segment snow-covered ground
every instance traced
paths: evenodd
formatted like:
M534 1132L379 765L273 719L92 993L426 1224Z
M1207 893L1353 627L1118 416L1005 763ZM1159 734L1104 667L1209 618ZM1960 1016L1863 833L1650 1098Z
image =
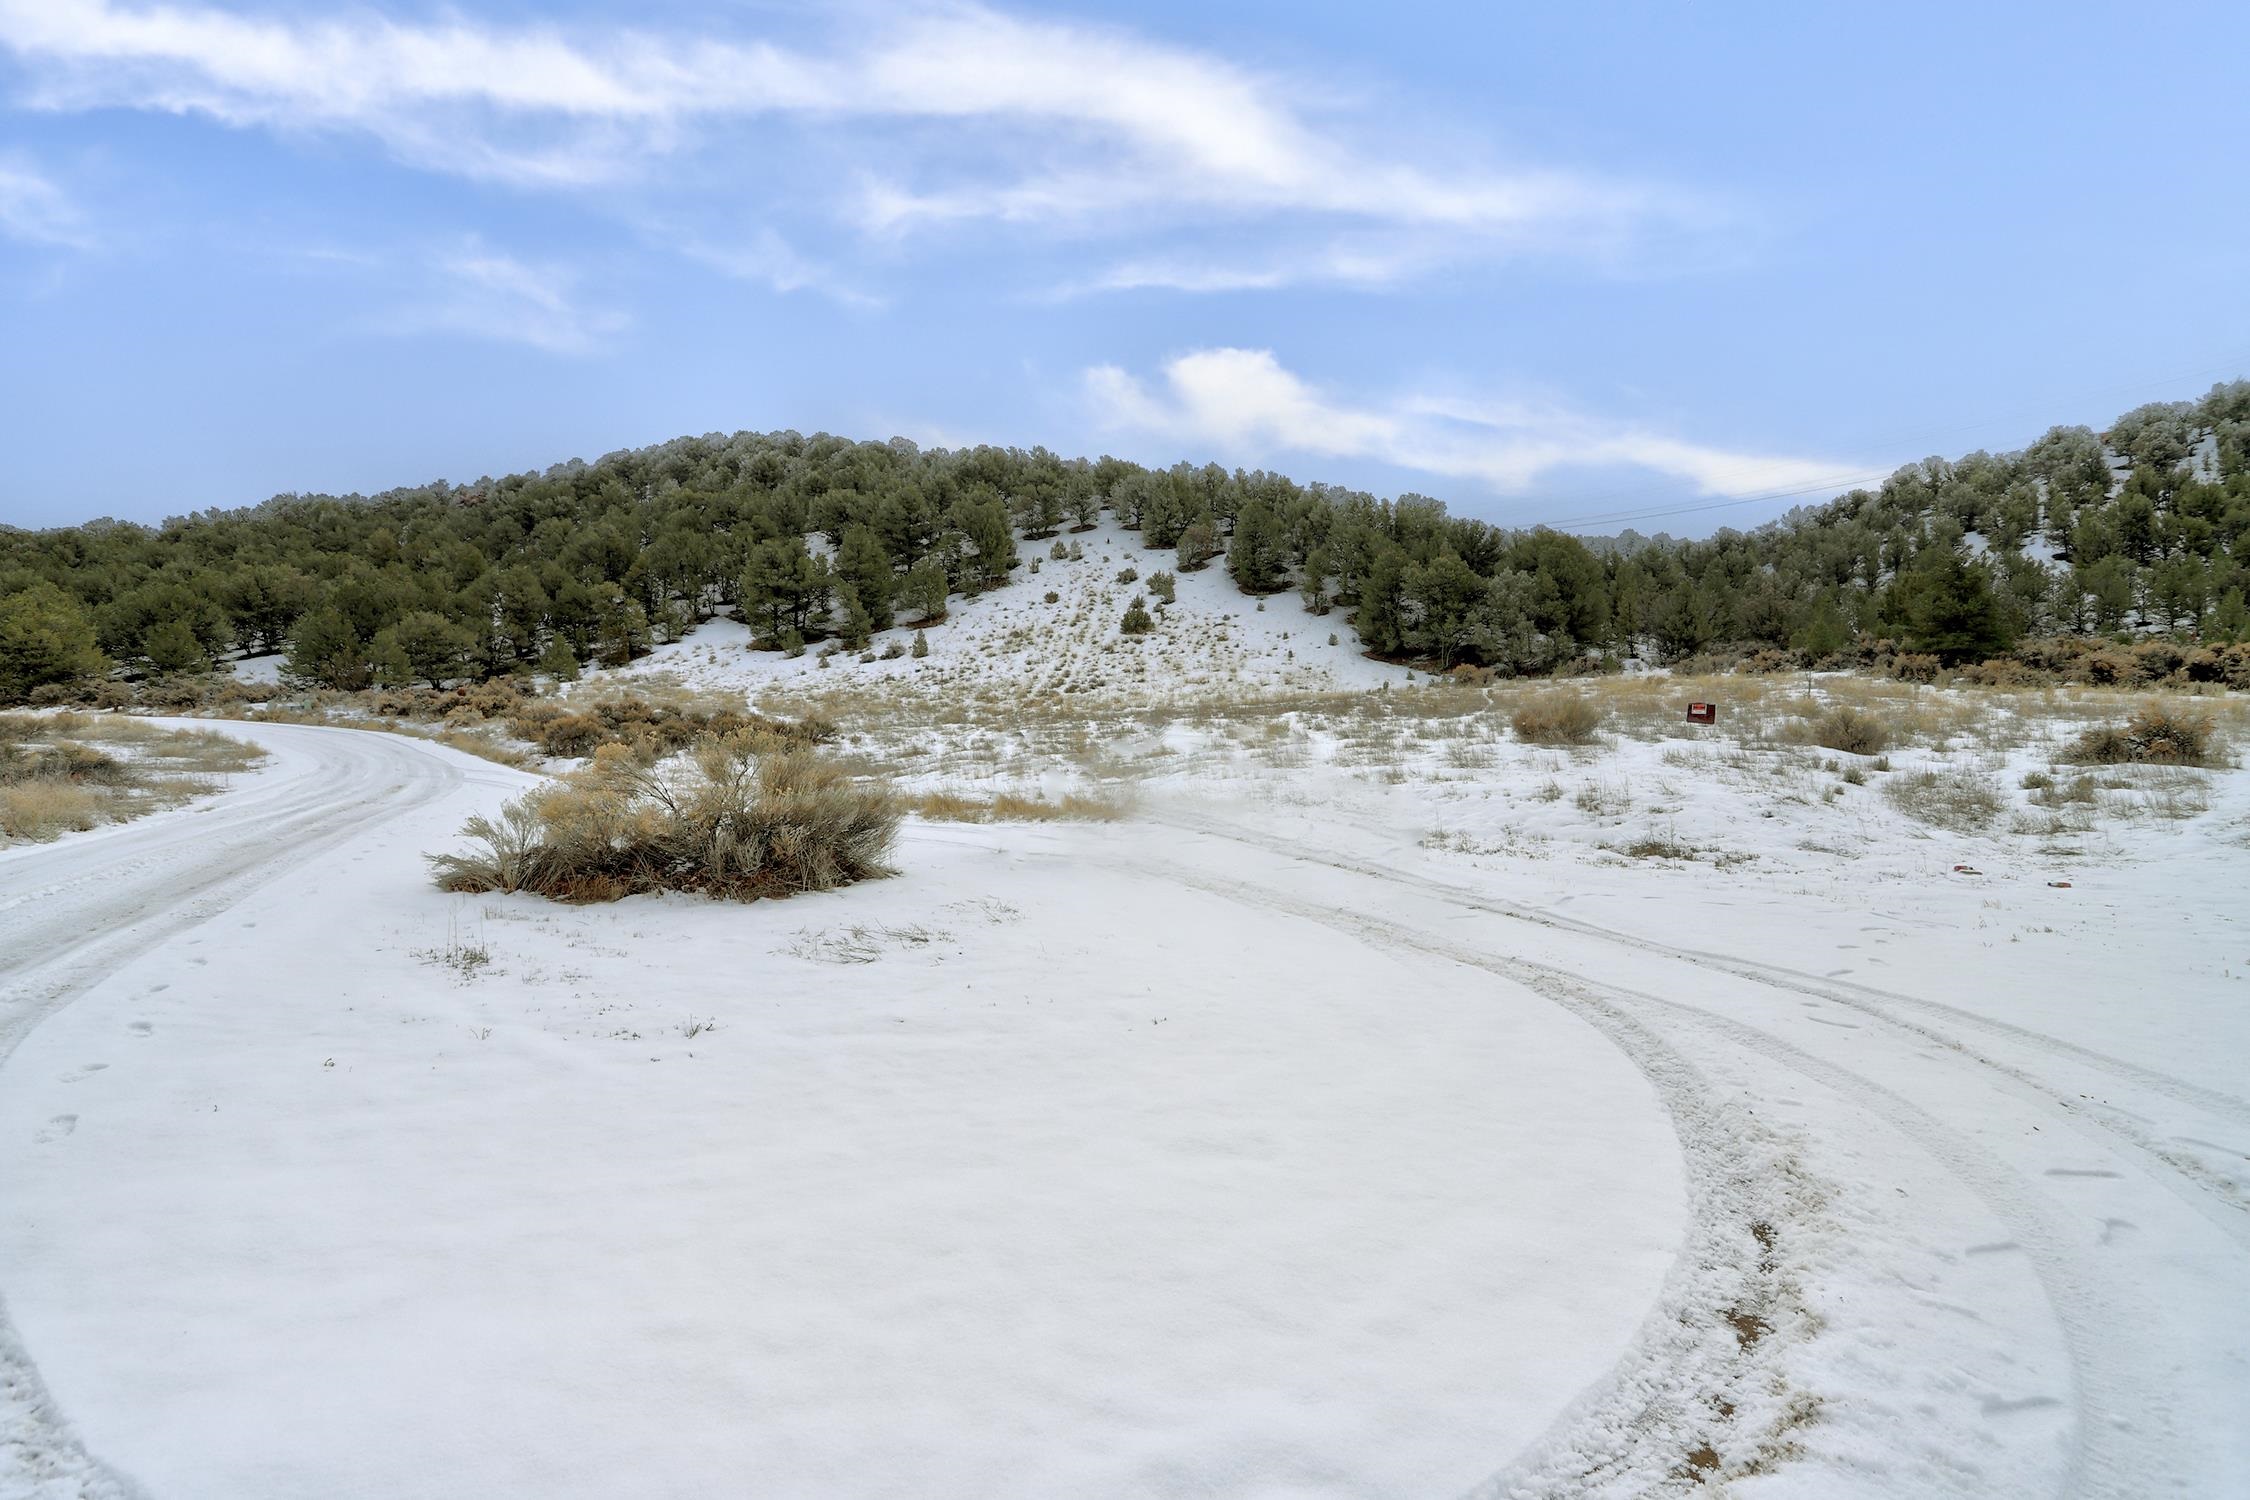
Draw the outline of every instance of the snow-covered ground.
M917 631L898 626L873 638L874 660L815 647L799 657L748 649L750 631L738 621L721 616L618 672L589 674L596 683L673 681L695 689L745 692L868 689L902 691L933 698L1068 696L1082 702L1145 702L1277 692L1347 690L1406 683L1409 672L1364 658L1341 615L1313 616L1294 592L1259 600L1242 594L1226 573L1223 558L1194 573L1177 573L1176 602L1167 607L1147 596L1159 628L1147 637L1125 638L1118 627L1131 599L1146 594L1148 574L1177 567L1173 552L1145 550L1138 536L1107 520L1094 530L1019 544L1022 562L1005 585L972 597L954 597L946 622L926 627L927 657L881 655L894 644L904 653ZM1055 560L1048 554L1055 541L1080 547L1081 560ZM1128 568L1140 575L1132 583L1119 580Z
M1508 736L1513 689L1447 699L1362 689L1236 715L1191 704L954 723L945 708L852 721L850 751L919 785L1096 789L1131 806L1114 825L909 826L898 879L748 908L669 898L584 908L436 893L417 857L530 779L403 736L246 724L274 762L213 803L0 860L0 1282L12 1323L0 1495L646 1495L2031 1497L2240 1494L2250 1460L2250 926L2250 790L2241 771L2059 767L2060 740L2122 699L1879 690L1901 741L1882 764L1792 741L1793 714L1873 687L1742 679L1713 731L1678 725L1663 682L1619 685L1599 744L1546 750ZM875 672L736 652L714 671ZM1237 619L1304 628L1291 598ZM1924 770L1971 812L1917 800Z

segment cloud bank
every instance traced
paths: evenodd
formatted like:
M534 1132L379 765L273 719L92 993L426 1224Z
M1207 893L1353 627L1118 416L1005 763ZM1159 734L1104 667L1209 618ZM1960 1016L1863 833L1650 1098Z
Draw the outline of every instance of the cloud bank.
M1846 488L1863 473L1859 466L1809 457L1768 454L1711 446L1553 405L1478 403L1415 394L1375 404L1356 404L1326 395L1282 365L1270 350L1211 347L1168 360L1154 385L1112 364L1087 370L1084 388L1098 420L1110 428L1203 447L1237 461L1261 461L1283 455L1372 461L1411 471L1478 482L1504 495L1523 494L1546 475L1571 468L1632 467L1686 482L1697 494L1740 499Z
M1112 27L1014 16L973 5L854 13L832 36L806 41L597 27L254 15L207 4L148 5L113 0L0 0L0 46L18 63L21 103L55 112L121 108L200 116L242 129L361 136L417 168L540 190L645 189L690 166L702 187L774 195L779 159L803 159L829 224L881 241L969 226L1138 245L1070 282L1070 289L1246 290L1309 281L1384 286L1440 262L1536 253L1615 262L1720 227L1724 211L1690 193L1541 164L1478 164L1461 143L1381 139L1370 118L1304 83ZM1165 230L1262 225L1268 232L1222 258ZM777 278L815 289L835 278L801 267Z

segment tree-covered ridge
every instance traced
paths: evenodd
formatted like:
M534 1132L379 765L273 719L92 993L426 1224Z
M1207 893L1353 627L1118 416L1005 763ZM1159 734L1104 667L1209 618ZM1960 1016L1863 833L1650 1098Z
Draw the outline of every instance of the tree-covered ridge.
M2250 382L2235 381L2196 401L2145 406L2121 416L2107 434L2057 427L2021 452L1909 464L1885 482L1755 529L1686 542L1500 529L1412 493L1391 499L1260 471L1061 458L1041 448L938 450L788 432L690 438L464 486L439 483L366 497L295 495L145 526L106 521L46 531L0 530L0 697L101 670L192 672L226 652L288 650L293 674L341 689L623 662L724 608L738 610L772 649L832 635L853 646L892 624L941 621L951 596L999 583L1017 563L1017 541L1093 525L1105 510L1188 571L1221 559L1239 586L1256 594L1295 588L1312 611L1345 610L1367 650L1389 657L1540 673L1599 651L1681 658L1719 642L1787 646L1817 660L1879 637L1953 661L1987 656L2020 636L2132 630L2229 641L2250 633L2243 554L2250 529Z

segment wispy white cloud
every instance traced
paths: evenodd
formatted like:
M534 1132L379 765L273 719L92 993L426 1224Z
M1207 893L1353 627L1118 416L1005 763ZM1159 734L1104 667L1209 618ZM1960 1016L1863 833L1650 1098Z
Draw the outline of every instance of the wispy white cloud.
M737 239L682 237L677 244L682 253L735 279L761 284L780 294L810 291L851 307L870 308L882 306L882 299L861 290L841 277L833 268L806 257L769 226Z
M56 110L116 106L199 114L241 127L362 133L421 167L542 187L646 182L653 162L719 151L741 131L777 123L820 134L841 157L832 214L886 237L932 226L989 223L1139 238L1170 228L1276 222L1411 231L1462 255L1540 250L1616 259L1641 242L1715 230L1726 216L1693 194L1548 167L1481 164L1454 145L1378 143L1364 113L1324 104L1308 85L1112 27L1013 16L973 5L855 13L846 38L818 48L761 39L549 26L252 16L206 4L146 5L122 0L0 0L0 43L24 63L32 104ZM1311 257L1249 256L1238 266L1173 255L1129 261L1084 285L1236 290L1309 278L1388 283L1417 257L1340 249ZM763 179L773 153L743 151L741 173Z
M1155 387L1114 364L1087 370L1084 385L1097 419L1111 427L1208 447L1243 462L1287 455L1366 460L1425 473L1481 482L1502 493L1521 493L1551 471L1623 465L1686 480L1699 494L1732 497L1781 494L1833 484L1841 490L1860 467L1816 458L1759 453L1695 443L1632 423L1608 420L1552 404L1481 402L1418 395L1361 405L1324 394L1284 366L1267 350L1213 347L1167 361Z
M26 157L0 153L0 237L33 245L78 250L92 250L95 246L85 215L69 194Z
M472 241L431 258L425 267L429 288L382 321L382 328L395 333L444 332L490 341L518 343L553 354L577 356L599 352L630 323L619 311L588 305L579 297L577 273L564 266L527 262Z

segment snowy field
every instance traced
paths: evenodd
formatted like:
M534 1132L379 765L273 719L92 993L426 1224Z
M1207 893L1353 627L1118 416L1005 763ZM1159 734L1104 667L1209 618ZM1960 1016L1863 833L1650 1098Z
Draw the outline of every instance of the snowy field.
M1134 590L1094 549L961 609L923 662L747 653L723 621L579 692L712 690L835 712L849 757L916 790L1078 792L1111 802L1114 823L908 826L895 880L747 907L665 898L583 908L436 892L419 858L534 778L406 736L245 723L273 759L217 800L0 858L0 1282L9 1320L0 1494L40 1496L1251 1496L2218 1496L2250 1492L2250 922L2250 794L2240 770L2065 765L2068 737L2131 706L2115 694L1962 694L1836 679L1728 680L1717 729L1687 727L1664 679L1607 684L1595 743L1546 749L1510 735L1511 711L1548 688L1417 689L1336 647L1298 603L1183 587L1158 639L1121 646L1113 622ZM1882 757L1824 751L1801 731L1833 703L1859 704L1895 731ZM1049 651L1009 656L1022 613L1059 607L1088 622ZM1077 605L1040 602L1065 568L1085 570ZM2240 751L2242 707L2207 703ZM1169 687L1127 692L1138 662Z

